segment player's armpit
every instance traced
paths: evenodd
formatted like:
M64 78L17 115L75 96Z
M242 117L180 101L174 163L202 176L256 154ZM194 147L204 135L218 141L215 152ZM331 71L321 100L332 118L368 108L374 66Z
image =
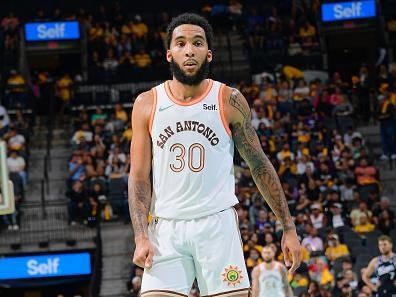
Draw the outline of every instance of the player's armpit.
M147 239L148 223L147 219L151 203L151 185L150 178L152 151L149 128L151 112L154 102L152 90L139 95L135 101L132 113L132 120L133 134L131 144L131 153L130 151L131 161L130 172L128 182L128 195L129 209L134 231L135 238L143 237Z
M295 228L281 184L277 174L273 166L263 151L255 130L251 123L251 110L244 96L236 89L226 88L225 92L223 95L225 115L231 126L233 140L237 148L241 155L247 163L252 173L252 176L259 190L277 217L281 222L285 231Z

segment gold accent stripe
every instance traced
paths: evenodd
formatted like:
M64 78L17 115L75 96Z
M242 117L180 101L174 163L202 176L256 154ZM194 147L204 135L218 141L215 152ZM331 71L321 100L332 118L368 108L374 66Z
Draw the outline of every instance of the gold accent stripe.
M230 137L232 133L230 129L227 121L225 116L223 102L223 91L225 87L225 84L221 84L218 95L218 102L220 113L221 120L226 132Z
M189 295L184 295L184 294L172 291L164 290L149 290L140 294L141 297L146 296L158 296L159 293L161 293L161 295L172 297L177 297L181 296L185 297Z
M151 134L152 127L157 104L157 92L155 87L151 89L153 93L153 104L150 115L149 122L149 133Z
M234 213L236 223L236 227L238 232L240 241L241 242L242 250L243 248L243 243L239 227L239 220L237 212L235 208L233 206L232 209Z
M205 295L200 297L207 297L224 296L226 297L231 296L235 296L240 295L240 294L245 292L249 295L250 288L245 288L241 289L235 290L219 293L211 295Z

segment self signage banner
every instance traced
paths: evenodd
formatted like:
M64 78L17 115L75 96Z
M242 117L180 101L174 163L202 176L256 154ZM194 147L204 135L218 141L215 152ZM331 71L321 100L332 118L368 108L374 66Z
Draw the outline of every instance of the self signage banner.
M89 253L85 252L86 253L62 254L53 254L33 256L13 257L0 258L0 280L22 279L31 278L39 278L56 277L91 274L91 261Z
M371 18L376 17L376 5L375 0L364 0L362 1L340 2L329 3L325 3L321 5L322 11L322 21L324 22L345 21L349 20L367 18Z
M71 40L80 39L80 34L79 23L76 21L66 21L64 22L51 22L29 23L25 23L25 40L28 42L52 41Z

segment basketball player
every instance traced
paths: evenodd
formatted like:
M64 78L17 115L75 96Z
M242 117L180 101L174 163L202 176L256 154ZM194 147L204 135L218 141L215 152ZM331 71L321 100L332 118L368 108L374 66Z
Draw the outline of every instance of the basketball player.
M233 154L234 143L249 166L257 186L283 226L282 248L292 272L300 265L300 245L282 188L275 170L263 152L251 121L250 107L239 91L207 78L209 64L212 60L213 33L209 23L203 18L194 14L183 14L173 19L167 28L167 57L174 78L138 96L134 104L132 115L133 136L131 150L131 169L129 177L129 204L136 245L133 260L135 264L145 268L142 283L142 296L187 296L196 277L202 297L206 295L227 296L248 296L250 285L246 270L238 227L237 216L233 206L238 203L234 190ZM153 187L150 181L150 171L152 170Z
M279 262L275 261L274 258L275 254L273 249L269 245L263 248L261 254L264 262L258 265L253 269L252 274L252 297L294 297L291 287L290 287L287 274L288 272L285 266Z
M378 238L378 245L381 255L372 259L362 275L363 281L375 292L377 292L377 297L395 296L392 294L396 294L395 278L396 274L396 255L392 251L393 246L392 240L389 236L383 235ZM370 279L374 273L378 277L379 283L377 284L373 284Z

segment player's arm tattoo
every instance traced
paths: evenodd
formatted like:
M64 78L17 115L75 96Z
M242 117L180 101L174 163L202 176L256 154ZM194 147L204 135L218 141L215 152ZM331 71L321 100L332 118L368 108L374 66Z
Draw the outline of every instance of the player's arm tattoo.
M277 174L273 166L263 151L255 130L251 123L251 111L249 106L242 94L237 89L233 89L229 99L230 106L236 109L241 115L240 120L231 123L232 136L235 144L241 155L247 163L252 173L252 176L259 190L277 217L281 222L285 231L291 229L295 228L281 184Z
M148 237L148 216L151 203L151 186L150 182L144 181L137 181L130 178L128 184L129 208L130 215L134 231L135 238L142 236L144 237Z

